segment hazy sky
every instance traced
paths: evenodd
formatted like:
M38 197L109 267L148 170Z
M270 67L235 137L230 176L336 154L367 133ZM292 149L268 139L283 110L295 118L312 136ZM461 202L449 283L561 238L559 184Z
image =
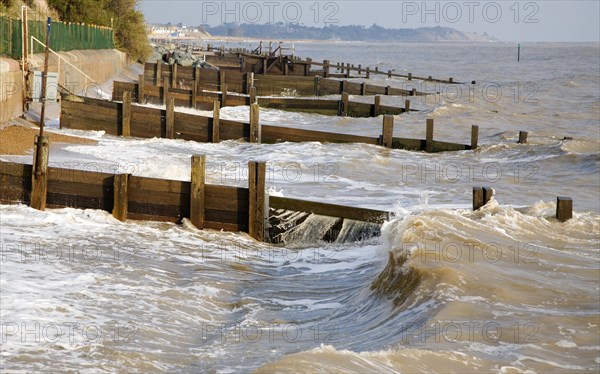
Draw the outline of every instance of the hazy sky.
M442 26L455 28L462 31L482 33L486 32L504 41L520 41L524 42L543 41L596 42L600 40L600 0L579 1L555 0L527 1L406 1L400 0L378 1L359 0L329 1L302 0L290 1L259 0L255 1L142 0L141 9L150 23L182 23L186 25L197 25L207 23L213 26L225 22L253 23L282 22L295 22L309 26L323 27L328 24L369 26L375 24L389 28L406 28Z

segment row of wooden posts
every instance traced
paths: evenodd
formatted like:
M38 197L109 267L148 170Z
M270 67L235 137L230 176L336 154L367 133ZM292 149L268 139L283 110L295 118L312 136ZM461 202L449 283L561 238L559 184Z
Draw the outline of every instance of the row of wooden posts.
M556 212L555 216L560 222L564 222L572 218L573 202L571 197L566 197L558 196L556 204ZM493 188L489 187L473 187L473 210L475 211L480 209L488 203L492 198L494 194ZM519 141L519 143L524 143L524 141Z
M261 126L259 122L259 115L260 109L258 104L251 104L249 118L250 135L248 139L250 143L262 143L261 129L264 128L279 133L282 141L293 141L294 137L309 138L313 140L343 142L341 143L362 142L370 144L378 144L388 148L399 148L423 150L427 152L433 152L447 150L464 150L468 149L475 150L478 146L479 126L475 125L471 126L471 144L465 146L456 144L440 142L434 142L434 121L431 117L426 120L426 126L424 147L415 145L420 140L415 140L399 138L394 138L394 116L388 114L383 116L382 127L382 132L378 140L362 136L338 134L319 131L305 130L274 126ZM127 137L131 136L132 103L131 99L132 93L126 90L123 94L123 100L121 106L121 133L116 135ZM175 102L173 97L168 97L165 116L166 139L176 139L175 122ZM220 105L218 101L213 102L212 132L211 141L216 144L221 140L219 136L220 116ZM96 103L95 99L83 98L70 95L64 95L62 112L66 110L71 99L83 100L84 102ZM78 129L85 129L84 124L73 126L70 122L61 120L61 126ZM347 94L342 101L342 112L348 105L348 99ZM296 134L290 138L285 138L284 133ZM278 139L267 139L267 142L272 142ZM436 148L436 143L440 145ZM104 131L109 130L105 127Z

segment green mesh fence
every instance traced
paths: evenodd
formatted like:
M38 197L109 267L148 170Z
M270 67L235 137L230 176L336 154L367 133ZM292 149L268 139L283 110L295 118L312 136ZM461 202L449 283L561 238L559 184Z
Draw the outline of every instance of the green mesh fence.
M91 49L114 49L113 34L113 30L107 27L81 24L57 22L52 21L51 26L50 43L50 48L56 51L65 51ZM22 24L21 20L15 19L11 19L5 16L0 16L0 56L5 56L17 59L22 58ZM30 36L34 36L44 44L46 36L46 22L38 21L28 21L28 31ZM32 45L30 37L30 53L40 53L44 51L43 46L34 41Z

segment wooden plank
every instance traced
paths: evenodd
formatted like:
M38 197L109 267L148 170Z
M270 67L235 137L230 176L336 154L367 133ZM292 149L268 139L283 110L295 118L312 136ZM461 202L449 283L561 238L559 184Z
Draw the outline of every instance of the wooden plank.
M128 203L128 199L129 181L130 174L119 174L114 176L114 188L113 206L112 215L117 219L123 222L127 220Z
M213 104L213 108L212 129L212 143L219 143L220 141L220 125L219 127L220 119L220 104L218 101L214 101Z
M478 145L478 140L479 126L477 125L472 125L471 138L471 149L473 150L477 149Z
M301 142L304 141L314 141L340 143L355 143L378 144L378 139L375 138L357 135L333 133L292 128L265 125L261 126L262 136L262 141L268 143L283 141Z
M249 227L249 235L257 241L264 241L265 237L265 188L266 166L266 162L255 162L251 161L248 163L249 173L249 177L248 181L249 185L249 213L248 217Z
M190 219L193 225L200 229L202 229L204 225L205 205L205 178L206 172L205 168L206 164L206 156L202 155L192 155L191 178L190 207Z
M274 196L270 196L269 199L270 208L275 209L283 209L293 211L297 211L332 217L338 218L349 219L360 221L378 223L383 223L389 216L389 212L360 208L351 207L332 204L308 201Z
M33 161L32 178L31 201L30 206L35 209L44 211L46 207L48 182L48 170L49 148L49 139L47 135L37 136L36 134L34 145L34 157Z
M428 152L432 152L433 150L433 143L434 125L434 121L431 117L426 120L426 144L425 151Z
M131 108L131 92L127 91L123 93L122 111L121 120L121 129L120 134L124 137L131 137L131 119L132 115Z

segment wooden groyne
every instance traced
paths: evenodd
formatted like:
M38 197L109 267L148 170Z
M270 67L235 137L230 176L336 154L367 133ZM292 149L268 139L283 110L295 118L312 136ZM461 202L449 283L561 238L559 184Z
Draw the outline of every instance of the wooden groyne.
M225 85L214 89L226 91L208 91L195 86L191 89L175 88L166 85L160 86L155 86L142 83L114 81L113 87L112 101L122 101L123 92L132 92L132 101L142 104L160 104L165 105L169 97L174 98L176 106L205 110L212 110L214 100L219 102L221 107L230 106L249 105L256 102L260 107L293 111L313 113L327 115L344 115L354 117L374 117L386 114L398 115L410 111L416 112L419 110L411 109L409 100L405 100L405 107L399 107L387 105L381 105L381 95L373 97L373 103L366 103L349 100L347 94L343 93L339 100L329 99L282 97L257 97L255 89L251 87L248 94L231 93L225 90L229 88Z
M216 100L213 104L213 116L209 117L175 111L175 100L172 96L167 102L166 109L159 109L131 104L131 93L125 91L122 103L63 94L62 99L60 125L64 128L93 131L105 131L108 135L148 138L158 138L181 139L216 143L223 140L236 140L241 139L254 143L300 142L313 141L340 143L361 143L384 146L388 148L432 152L471 150L477 148L478 136L478 126L472 126L471 143L467 145L433 140L434 124L432 119L427 120L424 139L401 138L393 137L394 116L388 115L383 116L381 136L374 137L309 130L281 126L261 125L259 119L259 108L257 104L250 105L249 122L232 121L220 118L220 105Z
M268 196L265 185L266 171L265 162L248 162L248 187L234 187L205 184L206 162L205 156L192 156L190 181L169 180L141 177L128 174L116 174L50 167L46 168L45 208L61 208L96 209L112 212L113 216L122 221L129 219L180 223L186 217L199 229L211 229L247 233L256 240L270 242L280 242L279 234L303 222L306 217L313 214L335 218L336 222L324 236L333 242L339 234L339 229L345 220L366 222L364 236L377 235L377 227L391 216L389 212L308 201L290 198ZM25 203L30 204L32 200L32 165L0 161L0 203L5 204ZM281 224L282 212L296 215L297 219Z
M337 95L343 92L354 95L383 95L406 96L421 96L428 95L428 93L418 91L414 88L404 89L378 85L367 82L356 82L345 79L338 79L317 74L303 75L274 75L239 71L239 69L216 69L170 65L159 61L155 63L145 63L144 68L144 77L138 79L144 86L169 87L175 89L199 89L213 91L222 91L226 84L227 91L248 94L250 87L256 87L256 95L263 96L280 95L284 92L293 92L298 95L305 96Z

